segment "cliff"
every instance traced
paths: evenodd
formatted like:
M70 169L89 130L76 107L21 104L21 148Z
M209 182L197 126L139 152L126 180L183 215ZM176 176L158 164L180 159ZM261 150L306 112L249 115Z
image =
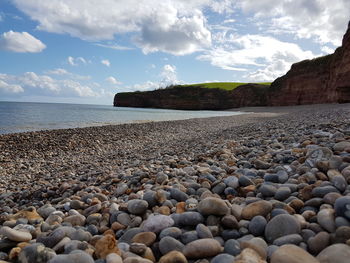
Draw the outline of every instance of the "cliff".
M114 98L114 106L126 107L156 108L186 110L222 110L232 108L250 106L265 106L267 98L267 90L269 86L256 84L249 84L237 87L234 91L229 91L221 89L211 88L203 88L199 86L176 86L169 88L143 92L139 92L117 93Z
M189 110L220 110L239 107L254 106L280 106L310 104L339 103L343 103L350 102L350 22L348 28L341 45L333 54L293 64L287 74L275 80L270 87L264 85L252 84L243 85L238 87L232 91L204 88L200 86L177 86L170 88L145 92L121 93L116 94L114 98L114 106L129 107L158 108Z
M287 74L275 80L271 85L268 96L269 105L274 106L309 104L340 103L350 102L350 26L343 39L342 46L337 49L333 54L311 60L307 60L294 64Z

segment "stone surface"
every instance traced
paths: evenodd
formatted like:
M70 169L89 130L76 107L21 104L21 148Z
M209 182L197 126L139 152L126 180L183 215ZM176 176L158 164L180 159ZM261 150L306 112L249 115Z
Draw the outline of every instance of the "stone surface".
M265 237L267 241L271 242L280 237L291 234L298 234L300 231L300 225L298 221L293 216L285 214L281 214L276 216L270 220L266 226L265 231Z
M350 254L350 246L343 244L335 244L326 248L319 253L316 258L321 263L331 263L335 262L344 263L349 262Z
M100 258L105 259L108 254L113 253L120 255L120 253L119 248L118 248L116 239L111 235L107 235L105 236L104 236L96 242L95 246L96 250L95 253L98 258Z
M160 258L159 263L186 263L188 262L186 258L181 252L177 251L172 251L168 253Z
M301 248L297 246L293 245L284 245L279 248L272 254L271 259L271 263L279 263L283 262L284 263L318 263L318 260Z
M215 256L223 251L223 249L218 241L214 239L201 239L188 243L183 250L183 254L187 257L185 258L196 259L210 257L211 257Z
M0 230L0 235L2 235L13 241L22 242L30 241L32 239L32 235L28 232L16 230L6 226L3 226Z
M200 213L204 215L216 215L220 216L224 215L228 213L229 209L226 203L222 199L210 197L208 197L201 201L200 201L197 208Z
M263 200L255 202L254 202L250 204L243 208L242 213L242 218L245 219L250 220L254 217L259 215L264 217L268 214L269 214L272 209L272 205L270 202Z

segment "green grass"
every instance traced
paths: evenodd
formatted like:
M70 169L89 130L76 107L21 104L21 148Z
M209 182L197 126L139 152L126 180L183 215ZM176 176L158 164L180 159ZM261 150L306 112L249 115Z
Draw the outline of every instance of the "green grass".
M184 86L189 86L187 87L195 86L199 86L205 88L217 88L221 89L228 90L228 91L233 90L238 87L242 85L248 84L249 83L233 82L215 82L211 83L201 83L197 84L183 85ZM268 82L263 82L261 83L255 83L258 84L265 85L269 85L272 83Z

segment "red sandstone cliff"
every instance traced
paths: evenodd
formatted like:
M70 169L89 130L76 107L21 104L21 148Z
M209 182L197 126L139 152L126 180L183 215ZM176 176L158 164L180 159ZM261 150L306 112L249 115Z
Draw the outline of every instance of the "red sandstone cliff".
M342 46L337 49L334 54L310 60L306 60L292 65L291 70L285 75L275 80L271 85L269 92L269 98L268 105L275 106L291 105L310 104L335 103L341 103L350 102L350 26L343 39Z

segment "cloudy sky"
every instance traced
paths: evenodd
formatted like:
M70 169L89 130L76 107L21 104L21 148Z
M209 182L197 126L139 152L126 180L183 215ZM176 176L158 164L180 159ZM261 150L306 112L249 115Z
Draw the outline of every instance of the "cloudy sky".
M113 96L116 92L142 90L147 90L175 83L193 83L213 81L237 81L250 82L271 81L286 72L294 62L333 52L336 47L340 45L350 19L350 0L344 0L161 0L0 0L0 100L108 104L112 104Z

